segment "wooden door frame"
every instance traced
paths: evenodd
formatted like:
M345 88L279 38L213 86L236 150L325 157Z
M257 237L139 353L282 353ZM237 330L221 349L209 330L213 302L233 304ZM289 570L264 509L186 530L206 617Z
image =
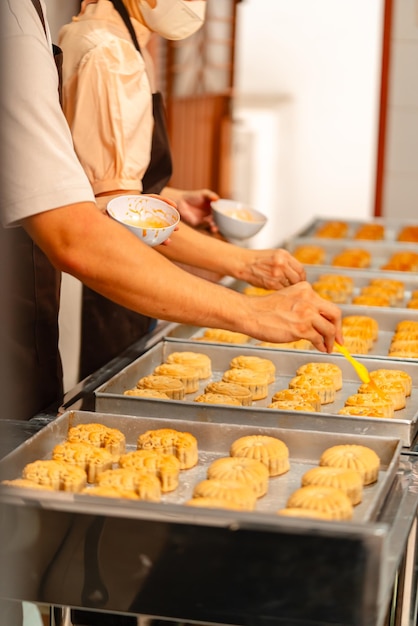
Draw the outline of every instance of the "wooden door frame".
M374 216L378 217L382 216L383 206L383 194L386 156L387 122L390 77L391 55L391 43L393 16L393 0L384 0L384 11L382 41L381 68L379 114L376 168L374 208Z

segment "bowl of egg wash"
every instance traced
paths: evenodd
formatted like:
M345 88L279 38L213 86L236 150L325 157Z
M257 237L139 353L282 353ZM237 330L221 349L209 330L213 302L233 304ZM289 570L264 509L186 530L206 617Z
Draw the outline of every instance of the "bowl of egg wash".
M224 237L239 240L245 240L257 234L264 226L267 222L267 217L263 214L242 202L228 199L220 199L211 202L214 220L218 227L220 232Z
M164 242L173 232L180 220L180 216L177 210L172 206L162 200L145 195L130 195L126 194L113 198L107 205L107 213L114 219L126 227L142 241L151 247L156 246Z

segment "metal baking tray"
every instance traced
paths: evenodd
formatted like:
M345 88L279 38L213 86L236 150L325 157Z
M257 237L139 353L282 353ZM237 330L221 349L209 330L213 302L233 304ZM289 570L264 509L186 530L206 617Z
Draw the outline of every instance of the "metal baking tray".
M213 456L226 453L232 440L246 434L263 433L281 437L288 444L293 466L297 467L317 463L319 452L331 445L352 442L370 446L380 455L382 468L378 484L365 490L372 500L356 513L360 518L345 522L283 518L269 511L242 512L210 509L195 509L173 501L157 503L95 497L61 492L54 493L2 486L0 492L2 530L7 529L7 541L0 542L0 597L50 604L207 623L264 626L268 624L304 626L343 624L347 626L381 626L390 601L393 583L417 508L414 463L403 461L398 438L362 436L344 433L322 433L244 425L197 423L187 420L140 417L69 411L59 417L3 459L0 465L0 479L11 478L19 474L26 463L48 456L53 446L64 438L70 426L94 421L122 429L130 446L134 445L138 433L150 428L171 427L192 432L198 439L201 451L198 473ZM276 508L284 498L289 477L272 479L279 487ZM190 488L185 485L183 497L187 497Z
M313 265L305 265L306 274L306 278L311 284L319 280L319 277L323 274L348 275L353 279L354 283L352 298L360 294L361 288L368 285L372 279L379 278L401 280L404 285L404 301L395 307L389 308L401 309L405 309L405 314L409 315L413 313L415 309L408 309L407 305L411 297L412 292L418 290L418 274L411 272L402 272L400 278L399 272L393 273L386 270L383 275L381 270L358 270L352 274L349 268L345 268L332 266L325 270ZM369 307L373 309L382 307Z
M301 352L294 350L277 350L273 349L190 342L166 338L95 390L96 410L103 412L136 415L146 411L148 415L180 419L184 418L207 422L250 423L266 426L278 426L313 430L343 432L399 437L405 447L410 445L418 428L418 363L404 362L401 367L413 378L413 389L405 408L394 413L396 417L389 419L338 415L338 410L343 407L346 398L357 391L360 382L351 364L341 355ZM219 380L234 356L249 354L271 359L276 364L276 380L269 387L268 398L254 402L250 407L215 405L194 402L194 398L203 391L210 380ZM191 350L207 354L212 361L212 377L200 382L198 392L186 395L186 399L180 401L141 398L123 395L125 390L135 387L138 379L151 373L155 367L163 362L171 352ZM343 378L343 389L337 393L334 403L322 406L320 413L304 413L296 411L278 411L268 408L272 396L279 389L287 388L291 378L296 375L297 368L303 364L311 361L336 363L341 367ZM399 364L386 359L358 358L370 370L383 367L396 368Z
M325 252L325 262L321 265L316 265L314 267L323 268L332 266L332 259L338 254L345 250L354 249L362 249L368 251L371 255L369 268L361 268L380 270L386 274L386 270L382 270L382 266L388 263L393 254L397 253L402 250L409 251L418 252L418 244L410 244L402 242L402 244L390 242L368 241L363 240L353 241L333 239L322 239L310 237L292 237L285 241L282 247L293 253L299 246L310 245L321 246ZM410 272L396 271L390 270L391 274L402 276L406 275ZM351 272L356 272L361 271L357 268L345 268L339 268Z
M418 222L414 222L410 220L395 220L371 217L370 219L358 220L354 220L350 218L345 218L315 217L311 222L296 233L295 237L314 237L318 240L327 239L319 236L315 235L320 227L332 222L338 221L345 222L349 228L345 240L352 240L356 242L366 241L367 240L354 239L355 234L361 226L369 224L379 224L384 226L384 238L380 241L394 242L402 245L409 242L398 241L397 238L403 227L408 226L418 227Z
M309 469L318 465L321 453L327 448L338 443L356 443L368 446L375 450L381 460L381 468L377 482L364 488L362 502L354 508L353 521L366 522L375 519L384 501L397 470L401 448L399 440L330 433L303 431L295 429L268 428L255 425L222 424L191 422L185 420L155 419L141 416L137 417L93 413L89 415L69 413L58 418L13 452L1 463L0 472L1 480L21 477L24 466L29 462L51 458L52 449L56 444L65 441L69 426L79 423L98 422L120 430L126 435L127 451L136 450L136 442L139 435L149 429L162 428L171 428L192 433L198 441L199 461L195 467L181 472L178 488L173 492L162 495L161 503L183 504L192 497L193 488L200 481L205 479L210 463L220 457L229 456L230 445L238 437L255 434L266 434L280 438L289 448L290 471L283 475L270 478L268 493L257 501L256 512L274 513L280 508L285 507L288 497L301 486L301 476ZM46 499L55 497L57 492L45 492ZM44 499L37 490L32 497ZM10 487L18 492L20 488Z
M379 327L378 337L371 348L367 355L362 355L369 357L390 360L398 363L406 361L414 363L418 363L418 358L393 357L388 354L392 338L398 323L404 320L411 320L418 321L418 310L410 309L404 309L396 307L389 308L385 307L359 307L356 305L339 305L343 313L343 317L351 315L365 315L373 317L378 323ZM179 324L167 331L166 338L175 338L194 341L199 340L199 345L203 340L203 336L205 328ZM258 345L260 341L249 337L249 341L243 344L239 344L247 347L252 346L260 350L271 349ZM317 350L313 347L303 351L312 354L317 354ZM221 346L226 345L218 342L211 342ZM273 348L279 350L284 348Z

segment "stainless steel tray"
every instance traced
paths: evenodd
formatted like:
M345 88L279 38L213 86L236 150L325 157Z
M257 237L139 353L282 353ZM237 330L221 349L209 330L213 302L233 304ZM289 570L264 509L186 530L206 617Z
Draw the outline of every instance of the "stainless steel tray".
M308 282L313 283L317 281L322 274L350 275L354 282L354 288L352 298L359 295L361 288L368 285L372 279L381 278L393 279L402 281L405 289L403 302L395 307L390 307L396 309L403 310L405 315L409 315L414 313L414 309L407 309L408 302L411 298L412 291L418 290L418 274L410 272L403 272L400 279L399 273L385 272L382 275L382 270L358 270L352 274L348 268L344 268L331 266L324 271L323 267L319 268L313 265L306 265L305 268ZM382 307L368 307L373 310ZM359 305L352 305L358 307Z
M404 320L413 320L418 321L418 310L397 308L375 307L359 307L355 305L340 305L344 317L351 315L367 315L372 317L378 322L379 328L378 338L374 343L367 355L362 355L369 357L389 360L399 364L405 361L414 363L418 363L418 358L393 357L388 354L392 338L398 323ZM179 324L168 331L166 337L187 340L199 340L199 346L202 341L205 328ZM248 347L253 346L261 350L267 349L260 345L258 340L250 338L247 343L241 345ZM311 354L318 354L317 350L313 348L310 350L303 350ZM218 342L214 342L220 346L226 345ZM280 350L283 348L274 348Z
M418 252L418 244L414 244L402 243L402 244L390 242L374 242L361 240L355 241L332 239L322 239L310 237L292 237L285 241L282 247L286 248L289 252L293 253L297 247L304 245L310 245L321 246L325 252L325 262L321 265L317 265L314 267L323 268L332 266L332 259L338 254L345 250L356 248L360 248L369 252L371 256L369 269L380 270L386 274L386 270L382 270L382 266L388 263L392 255L402 250L408 251ZM391 269L390 273L402 276L408 275L409 272L395 271L394 273ZM355 273L361 270L356 268L349 268L345 267L344 270Z
M131 415L141 414L144 410L150 415L179 419L183 418L202 421L238 423L253 423L266 426L278 425L286 428L291 424L294 428L399 437L405 447L410 445L418 428L418 363L404 362L401 368L411 375L413 380L413 390L405 409L395 412L396 418L384 419L337 415L338 410L344 406L345 398L356 392L361 383L350 363L340 355L261 348L190 342L166 338L95 390L96 410L104 412ZM266 399L255 401L251 407L228 407L194 402L194 398L203 391L209 380L219 380L234 356L249 354L271 359L276 364L276 380L269 387L269 393ZM212 362L212 378L200 382L198 393L188 394L183 401L146 399L123 395L124 391L134 387L139 378L149 374L172 352L194 350L208 355ZM322 406L321 413L305 413L290 411L278 411L267 408L275 391L286 387L300 365L312 361L337 363L341 368L343 375L343 389L337 393L335 401L331 404ZM397 368L399 364L387 359L358 358L370 370L382 367Z
M300 487L303 473L319 464L320 455L327 447L341 443L356 443L368 446L375 450L381 460L381 468L377 482L364 488L363 501L354 508L353 521L366 522L374 519L381 508L397 470L401 448L399 440L357 435L302 431L294 429L268 428L252 425L202 423L179 420L161 419L103 414L68 414L58 418L22 446L6 457L0 468L1 479L19 478L26 463L41 459L51 458L52 449L56 444L64 441L70 424L97 422L119 429L125 434L128 450L136 450L136 442L139 435L149 429L160 428L171 428L192 433L198 440L199 460L196 467L181 472L179 486L175 491L162 496L162 503L183 504L192 497L193 488L200 481L205 479L209 465L215 459L229 455L230 446L234 440L242 436L257 434L266 434L280 438L289 447L290 471L282 476L270 478L268 493L257 501L256 512L273 513L284 506L291 493ZM36 500L54 499L56 492L27 491ZM3 489L20 492L20 488L3 486ZM185 515L193 519L193 513L187 506ZM73 498L87 499L83 494Z
M265 432L286 439L295 466L317 462L318 455L325 446L348 442L360 442L375 449L382 461L382 471L374 493L374 502L363 519L346 522L282 518L267 511L241 512L191 508L175 502L150 503L63 493L41 492L2 486L0 492L2 541L0 545L0 597L50 604L206 623L263 626L267 624L305 626L341 624L348 626L381 626L389 604L394 580L417 508L416 484L417 464L400 454L399 439L332 433L301 432L292 428L288 429L196 423L186 420L126 416L70 411L60 416L6 457L0 464L0 479L17 476L26 463L49 454L52 447L64 438L70 425L95 421L122 429L130 445L134 445L137 434L147 428L172 427L193 432L203 448L200 463L204 466L212 455L225 454L232 438L251 432Z
M353 220L345 217L333 219L329 217L315 217L311 222L296 233L296 237L314 237L319 240L325 239L322 237L318 237L316 233L320 227L334 221L340 221L345 222L348 226L348 232L344 239L359 242L366 240L354 240L354 236L360 226L373 223L382 225L385 228L383 241L394 242L402 245L407 242L398 242L397 238L402 228L406 226L418 226L418 222L414 222L411 220L393 220L373 217L363 220Z

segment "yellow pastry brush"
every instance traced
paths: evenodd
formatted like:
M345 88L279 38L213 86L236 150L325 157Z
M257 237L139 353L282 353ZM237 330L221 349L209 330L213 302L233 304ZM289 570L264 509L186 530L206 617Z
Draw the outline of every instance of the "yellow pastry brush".
M346 347L335 342L335 348L351 363L359 377L362 382L370 385L381 397L385 397L382 391L376 384L371 377L366 367L352 356Z
M366 367L361 363L352 357L352 356L346 347L335 342L335 348L351 363L358 375L360 379L363 383L370 383L371 379L370 375Z

